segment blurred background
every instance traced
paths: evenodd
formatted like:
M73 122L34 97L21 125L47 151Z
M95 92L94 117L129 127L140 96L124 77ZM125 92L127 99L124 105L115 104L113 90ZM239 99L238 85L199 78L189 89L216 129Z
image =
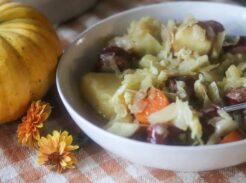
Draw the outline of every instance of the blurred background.
M72 19L70 18L75 18L80 15L87 11L89 11L93 8L101 7L105 12L102 12L103 14L106 13L106 16L112 14L112 11L107 12L109 10L108 6L112 6L112 7L117 9L120 11L126 9L127 9L146 4L165 2L169 1L167 0L69 0L15 0L13 1L18 1L30 4L36 7L41 10L44 14L46 14L53 23L59 24L66 21ZM244 5L246 4L246 0L209 0L214 2L229 3ZM182 1L180 0L175 0L178 1Z

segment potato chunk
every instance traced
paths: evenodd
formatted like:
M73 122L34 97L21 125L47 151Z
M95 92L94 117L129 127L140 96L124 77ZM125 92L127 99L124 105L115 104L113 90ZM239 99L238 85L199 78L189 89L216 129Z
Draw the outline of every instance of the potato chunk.
M81 91L83 96L93 108L94 108L106 118L109 119L114 115L114 108L109 102L111 98L114 94L120 85L121 83L120 79L114 74L112 73L88 73L81 78Z
M174 51L176 52L183 48L190 49L190 50L198 52L200 55L207 54L208 54L212 47L212 41L209 40L206 35L206 30L197 24L195 24L193 25L179 28L176 33L175 36L175 38L173 46Z
M132 49L137 53L141 55L150 54L157 54L162 48L160 41L161 41L161 22L150 17L144 17L138 21L134 21L132 22L130 27L128 30L128 36L132 43Z

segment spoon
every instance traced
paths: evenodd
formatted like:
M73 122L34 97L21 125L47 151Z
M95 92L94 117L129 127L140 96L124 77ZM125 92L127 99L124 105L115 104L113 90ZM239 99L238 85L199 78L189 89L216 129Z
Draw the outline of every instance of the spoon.
M227 112L230 112L239 110L246 109L246 102L244 103L238 104L224 107L221 109Z

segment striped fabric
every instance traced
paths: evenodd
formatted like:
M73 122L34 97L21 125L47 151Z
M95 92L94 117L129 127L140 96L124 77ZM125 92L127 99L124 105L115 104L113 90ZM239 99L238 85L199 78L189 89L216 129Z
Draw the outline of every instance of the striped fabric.
M53 106L53 110L52 115L46 125L47 133L51 129L66 129L75 137L77 142L83 144L81 149L76 152L77 156L79 160L76 168L72 170L67 171L62 174L58 174L49 170L43 166L39 166L36 162L36 152L23 147L17 143L16 132L18 122L0 126L0 182L44 182L51 183L56 182L61 183L65 182L100 183L109 183L113 182L126 183L126 182L133 183L150 183L160 182L175 183L215 183L246 183L246 164L221 170L195 173L176 172L149 168L131 163L117 156L107 152L91 141L85 144L81 140L81 132L68 115L60 101L56 90L54 86L48 95L44 100L50 102ZM68 22L57 27L60 37L65 48L79 33L100 20L110 15L127 9L146 4L164 2L160 0L102 0L92 9L74 20ZM232 3L235 1L222 1Z

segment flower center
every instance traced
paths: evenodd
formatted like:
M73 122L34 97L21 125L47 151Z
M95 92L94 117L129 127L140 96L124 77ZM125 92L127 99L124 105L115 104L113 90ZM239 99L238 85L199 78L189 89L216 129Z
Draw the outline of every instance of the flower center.
M55 165L59 164L60 162L60 156L58 152L54 152L56 153L53 153L49 156L49 160L50 164Z

